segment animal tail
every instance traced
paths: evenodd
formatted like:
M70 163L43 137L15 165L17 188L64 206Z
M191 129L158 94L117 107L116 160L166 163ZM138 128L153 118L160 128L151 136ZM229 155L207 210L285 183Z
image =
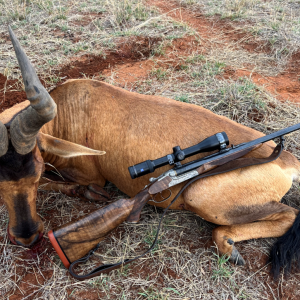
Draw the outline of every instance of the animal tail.
M300 212L296 218L292 226L283 236L279 237L271 249L269 263L270 261L272 265L271 272L274 279L277 280L279 276L281 269L283 269L285 275L289 274L293 266L292 263L295 263L295 267L300 267Z

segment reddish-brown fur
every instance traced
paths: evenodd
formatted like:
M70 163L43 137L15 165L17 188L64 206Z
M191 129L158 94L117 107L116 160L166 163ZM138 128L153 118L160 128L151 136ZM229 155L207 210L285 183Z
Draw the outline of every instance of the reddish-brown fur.
M42 130L52 135L96 149L106 150L106 156L86 157L82 156L66 160L44 154L44 159L51 162L70 178L81 184L94 183L103 186L106 180L111 181L124 192L132 197L148 183L149 177L156 177L169 167L164 167L149 175L133 180L129 177L128 166L138 163L147 159L155 159L171 152L174 146L179 145L183 148L189 147L218 132L225 131L233 144L237 144L255 139L264 135L259 132L239 124L224 117L218 116L207 110L198 106L179 102L158 96L147 96L129 92L102 82L87 80L72 80L52 91L51 95L58 105L58 116L51 122L45 125ZM224 245L224 241L229 238L235 241L261 237L280 236L286 232L293 222L298 212L287 206L278 203L291 186L293 180L299 180L300 164L294 156L284 151L278 160L264 165L249 167L201 180L191 185L171 208L191 210L207 220L223 226L214 230L214 239L222 253L231 253L233 246L228 244ZM266 157L270 155L275 146L275 142L268 142L249 155L255 157ZM171 188L174 196L182 185ZM172 198L157 206L166 207ZM264 215L257 212L265 209Z
M44 170L44 162L41 153L45 153L55 155L58 157L70 157L82 155L101 155L106 152L100 151L96 151L67 141L61 140L40 132L38 136L36 145L32 151L24 155L17 153L11 143L8 152L0 157L0 195L5 203L9 213L9 236L12 241L25 246L29 246L33 244L41 234L44 229L43 223L37 214L36 209L36 202L37 190L40 178ZM11 108L0 115L0 121L9 128L12 120L19 112L25 109L29 105L29 101L25 101ZM70 191L67 187L66 192Z
M50 135L95 149L107 151L105 156L81 156L69 158L63 158L46 151L42 153L43 159L53 165L66 179L74 181L82 185L95 184L103 186L107 180L112 182L125 193L132 197L147 184L150 177L157 177L169 167L161 168L154 173L134 180L131 179L127 167L148 159L155 159L170 153L175 145L179 145L183 148L189 147L218 132L225 131L234 145L261 137L262 133L215 114L199 106L183 103L157 96L149 96L132 93L105 83L91 80L72 80L52 91L51 96L57 104L57 117L43 127L41 131ZM284 151L279 159L267 164L245 168L220 175L203 179L193 183L173 205L172 209L186 209L194 212L208 221L223 225L214 230L213 237L221 253L231 254L234 248L233 242L252 238L281 236L290 228L298 212L290 207L278 203L291 186L293 180L299 180L300 164L294 156ZM266 157L270 155L275 146L274 142L269 142L248 155L255 157ZM172 187L173 196L178 192L182 185ZM167 201L156 206L166 207L173 197ZM201 154L187 160L198 158L206 154Z
M36 212L36 202L37 190L39 182L40 177L44 169L43 160L37 145L32 152L33 154L35 174L28 176L24 177L17 181L0 181L0 194L2 198L5 202L9 213L9 225L10 231L17 227L18 227L18 219L20 219L20 215L16 214L16 210L14 198L20 195L27 195L28 204L30 212L30 216L27 216L28 221L32 227L36 227L36 231L28 236L22 237L17 236L19 242L25 245L30 245L36 237L37 233L42 232L44 228L43 223L39 217ZM24 215L26 211L21 211L20 214ZM19 224L19 226L25 226L23 221L23 224ZM16 236L12 234L14 237Z

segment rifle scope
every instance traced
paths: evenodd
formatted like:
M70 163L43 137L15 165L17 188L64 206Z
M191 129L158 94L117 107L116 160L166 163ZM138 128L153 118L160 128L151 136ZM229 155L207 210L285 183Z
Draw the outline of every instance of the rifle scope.
M164 166L168 164L172 165L173 164L181 161L188 157L192 156L199 153L225 149L228 144L229 146L229 140L227 134L224 132L218 133L212 136L207 138L198 144L182 150L179 145L173 148L173 153L157 159L155 160L147 160L138 164L131 166L128 168L131 178L134 179L147 174L154 172L155 169Z

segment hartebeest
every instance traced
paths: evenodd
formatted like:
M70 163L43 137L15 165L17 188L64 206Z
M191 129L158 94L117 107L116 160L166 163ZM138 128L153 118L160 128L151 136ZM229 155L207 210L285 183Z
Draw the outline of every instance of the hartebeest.
M8 232L9 236L12 241L21 245L28 246L32 245L43 232L43 224L36 212L36 196L38 184L41 176L44 170L44 165L41 153L42 152L59 157L72 157L82 155L100 155L106 152L94 150L41 133L40 128L55 117L57 112L57 106L46 90L40 82L33 68L13 33L10 28L10 33L23 78L26 92L29 101L24 102L10 110L6 111L0 115L0 194L5 203L9 213L9 223Z
M9 225L10 234L22 244L29 245L42 229L42 225L36 213L34 204L37 184L43 170L43 160L52 164L66 180L85 186L93 184L103 187L106 181L111 181L121 190L132 197L147 184L150 176L156 177L169 167L160 168L154 174L131 180L127 167L148 159L155 159L169 153L173 146L180 145L182 149L193 145L218 132L225 131L234 145L261 137L262 133L215 114L199 106L179 102L162 97L141 95L124 90L102 82L91 80L71 80L53 90L50 94L57 105L57 116L55 117L55 105L45 90L41 87L35 74L15 38L11 33L21 69L27 94L30 101L14 107L6 113L12 121L1 126L1 176L0 191L8 208L10 220ZM236 242L253 238L278 237L287 234L281 239L289 243L294 243L294 253L288 253L291 259L300 249L299 237L290 240L289 227L299 231L299 224L298 210L278 202L290 188L293 181L299 181L300 173L300 162L291 154L284 151L276 161L262 165L248 167L197 181L187 188L183 194L171 208L190 210L206 220L221 225L213 230L213 238L221 253L227 253L231 260L239 264L245 263L235 247ZM69 155L74 145L63 140L107 151L105 156L83 156ZM275 146L275 142L269 142L247 155L259 158L266 157L271 154ZM29 113L37 115L40 111L47 116L37 123ZM75 153L86 154L101 154L82 147ZM154 205L165 207L171 202L172 197L167 201ZM173 196L177 193L181 185L172 188ZM10 143L8 143L7 128L10 128ZM87 197L96 199L97 195L92 193ZM46 104L45 108L38 103L36 99ZM27 144L27 132L30 132L30 140ZM30 129L33 124L38 123L34 130ZM200 158L204 154L200 154L195 158ZM287 260L283 259L281 263L285 264Z

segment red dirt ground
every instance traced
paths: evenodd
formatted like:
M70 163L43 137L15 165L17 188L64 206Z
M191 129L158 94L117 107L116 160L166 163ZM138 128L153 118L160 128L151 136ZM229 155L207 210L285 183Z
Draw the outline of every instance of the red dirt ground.
M197 50L205 54L206 50L210 46L206 39L220 36L221 32L227 42L237 42L244 39L248 43L239 43L246 51L259 53L262 52L267 53L271 51L271 47L268 43L260 41L256 39L248 33L234 29L229 20L212 17L208 19L200 12L195 13L184 7L181 7L177 2L157 0L148 0L149 5L156 6L162 13L166 13L175 20L184 22L188 24L198 32L201 38L201 44L193 37L186 37L173 41L172 46L167 49L165 57L162 57L159 66L168 65L168 58L174 67L174 58L190 55ZM73 70L67 71L64 67L61 71L61 78L65 73L70 78L78 78L82 77L81 72L92 76L102 71L101 75L106 76L110 76L113 72L116 80L120 86L125 87L138 80L146 77L149 72L153 69L154 65L153 61L146 60L138 61L138 57L131 53L129 49L125 47L120 53L109 54L106 60L95 58L86 58L83 61L72 63ZM226 78L250 77L258 85L263 86L280 100L285 101L300 102L300 53L297 53L292 56L288 65L285 71L273 77L267 77L255 72L251 73L250 71L235 69L227 67L225 77ZM139 53L137 48L133 53ZM93 63L92 68L88 67ZM85 65L88 60L88 66ZM153 43L157 44L158 40ZM129 47L133 47L132 43ZM97 61L95 67L95 60Z
M253 82L260 86L264 86L271 94L276 95L279 100L283 101L288 100L295 103L300 103L300 53L298 53L293 55L288 65L287 70L276 76L272 77L267 77L255 72L252 73L248 71L242 70L235 70L228 67L225 71L225 78L237 78L246 76L251 78Z
M162 13L168 13L169 16L179 21L182 21L188 24L198 32L203 39L204 47L207 47L205 39L208 38L218 37L222 33L226 40L236 42L246 38L248 43L238 44L246 50L250 52L265 52L267 53L271 51L271 46L267 43L256 40L248 33L237 30L230 24L230 20L222 19L214 17L208 19L202 14L193 12L187 8L180 6L177 2L156 0L149 0L148 3L159 8ZM283 73L273 77L266 77L256 73L252 73L251 79L257 84L265 87L270 92L275 95L278 95L278 99L283 101L288 100L294 102L300 102L300 52L292 56L287 68ZM243 70L233 70L233 72L227 76L239 77L244 76L250 77L251 73Z
M154 48L160 41L156 39L151 40L144 38L138 38L130 43L120 45L118 51L107 54L105 59L102 57L88 56L84 56L71 62L68 66L63 66L57 74L65 80L72 78L83 78L84 74L90 77L95 76L110 76L113 74L120 86L127 87L138 80L145 78L155 65L153 61L148 59ZM175 9L178 9L169 14L170 17L187 23L196 30L204 40L199 44L194 37L187 37L173 41L172 46L167 50L167 54L163 59L160 65L166 65L170 64L174 66L174 57L183 57L188 55L197 49L205 53L206 42L204 38L209 38L222 32L228 41L237 41L248 36L246 32L235 31L229 20L221 20L216 17L208 19L204 17L201 13L194 13L185 8L180 7L177 3L168 1L150 0L148 3L159 8L163 14ZM300 98L300 82L298 76L300 73L300 53L293 55L286 71L274 77L264 77L257 73L251 73L252 80L259 85L264 85L267 90L276 95L282 100L289 100L297 102ZM21 91L21 87L17 80L8 80L4 75L0 74L0 112L8 108L14 104L21 102L26 99L25 92ZM244 49L250 52L270 52L270 46L259 41L257 41L253 38L249 42L242 45ZM34 276L30 274L24 276L22 290L28 289L30 285L35 285L51 278L51 272L48 274L44 274L44 279L38 274ZM250 76L250 72L242 70L236 70L229 67L225 71L225 77L230 78L237 78L243 76ZM297 286L285 286L285 280L279 294L280 299L293 299L293 291ZM259 255L260 266L251 264L253 254L245 257L250 263L253 273L254 273L266 263L267 256L257 252L255 255ZM21 299L23 296L18 290L15 296L10 297L10 299ZM268 282L275 293L278 285L268 280ZM172 270L166 269L166 271L170 277L177 276ZM53 250L47 242L45 254L49 253ZM91 295L92 299L96 299L98 295ZM87 18L83 18L82 22L88 22ZM31 255L27 251L24 255ZM143 270L148 269L145 264ZM131 267L134 272L136 267ZM25 273L25 269L19 271ZM170 52L172 56L167 57ZM203 241L206 245L208 241ZM271 300L273 296L269 294ZM243 247L241 242L239 246Z
M119 82L125 86L125 84L136 81L139 78L145 77L148 72L152 68L153 62L147 60L152 53L153 49L161 40L157 38L149 38L137 37L129 42L122 43L118 46L118 50L113 52L107 53L105 57L99 56L91 56L85 55L78 59L78 58L72 60L70 64L63 66L56 74L64 79L60 84L69 79L73 79L96 76L101 77L110 75L114 68L119 68L122 77ZM22 91L22 87L18 80L7 80L7 77L0 73L0 112L1 112L17 103L19 103L27 99L24 91ZM141 64L145 67L140 67Z
M57 74L65 80L72 78L81 78L85 76L100 78L104 76L109 76L113 75L115 79L121 87L132 87L132 83L140 79L145 78L155 65L153 61L147 59L156 45L161 41L159 40L139 37L129 43L120 44L118 50L107 54L106 58L91 56L84 56L79 59L73 60L69 65L62 67ZM247 43L240 44L244 49L250 52L271 52L270 45L257 40L247 33L234 29L229 20L212 17L208 19L200 12L195 13L184 7L180 7L177 2L157 0L148 0L149 5L155 6L163 13L171 12L167 15L179 21L182 21L188 24L196 30L202 39L201 44L193 37L186 37L173 41L172 46L168 48L164 57L161 57L161 61L157 66L161 66L170 64L174 67L174 58L186 56L197 50L205 54L207 47L210 47L206 40L207 38L218 37L222 32L224 40L233 41L239 41L247 38ZM271 93L275 95L282 101L288 100L294 102L300 102L300 53L295 53L291 58L286 70L277 76L271 77L262 76L258 73L227 67L225 71L225 78L251 77L256 84L263 86ZM26 99L26 94L21 89L16 80L6 80L6 77L0 74L0 112L9 107ZM87 22L86 18L91 18L91 16L84 16L81 22ZM94 17L99 17L96 13Z
M117 46L118 50L106 54L105 57L93 56L84 56L71 62L70 64L63 67L61 69L58 73L60 77L67 77L67 79L74 78L83 78L85 74L85 76L91 77L95 75L98 76L103 73L108 72L117 66L129 65L133 64L137 62L139 63L147 58L151 55L154 48L161 40L157 38L148 38L138 37L128 42L119 44L119 46Z
M5 76L0 73L0 112L1 112L17 103L19 103L27 99L26 97L26 93L22 91L20 91L20 87L18 85L18 80L8 80Z

